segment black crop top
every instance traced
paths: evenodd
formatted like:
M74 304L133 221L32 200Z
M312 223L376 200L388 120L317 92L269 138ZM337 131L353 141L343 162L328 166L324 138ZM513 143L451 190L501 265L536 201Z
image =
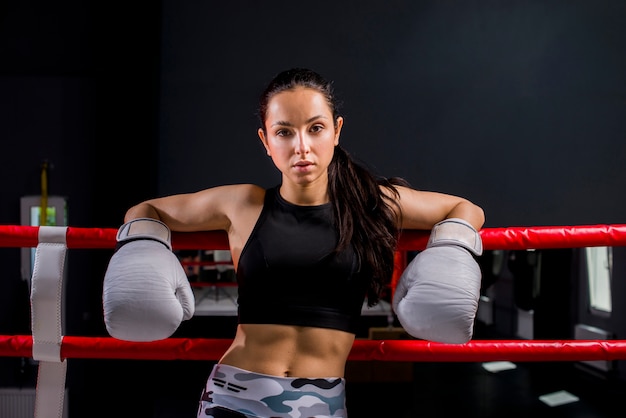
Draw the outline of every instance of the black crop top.
M357 257L351 247L339 254L334 253L338 237L332 221L332 208L330 204L315 206L300 206L288 203L279 195L279 187L267 189L263 209L249 238L243 249L238 263L237 276L239 290L238 303L238 322L244 324L282 324L330 328L355 333L368 285L366 278L359 274Z

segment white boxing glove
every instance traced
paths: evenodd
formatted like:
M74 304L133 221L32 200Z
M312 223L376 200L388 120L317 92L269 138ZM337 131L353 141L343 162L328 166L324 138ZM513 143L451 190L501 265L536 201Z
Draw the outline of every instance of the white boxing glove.
M194 295L184 270L179 260L172 251L170 230L163 222L149 218L139 218L122 225L117 232L117 248L109 263L104 278L103 295L104 318L107 331L114 338L130 341L154 341L168 338L174 333L183 320L188 320L193 316L195 308Z
M451 218L434 225L427 246L407 266L400 278L393 299L393 308L400 323L407 333L416 338L436 342L460 344L468 342L472 338L474 323L479 301L481 284L481 269L472 254L479 256L482 252L482 241L478 232L466 221L456 218Z

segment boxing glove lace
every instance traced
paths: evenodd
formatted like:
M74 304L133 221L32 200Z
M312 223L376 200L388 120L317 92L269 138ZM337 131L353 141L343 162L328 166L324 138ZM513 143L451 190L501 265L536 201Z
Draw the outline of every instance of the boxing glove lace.
M407 266L400 278L394 294L392 305L400 323L407 333L416 338L435 342L452 343L465 343L472 339L474 323L479 301L481 284L481 270L473 255L482 255L482 241L478 232L467 222L458 218L450 218L436 224L433 228L426 247Z
M109 262L104 278L103 289L103 298L104 318L107 331L114 338L130 341L154 341L170 337L180 325L183 320L188 320L193 316L195 308L194 295L184 270L179 260L172 251L170 229L162 222L149 218L139 218L124 224L118 229L116 250Z

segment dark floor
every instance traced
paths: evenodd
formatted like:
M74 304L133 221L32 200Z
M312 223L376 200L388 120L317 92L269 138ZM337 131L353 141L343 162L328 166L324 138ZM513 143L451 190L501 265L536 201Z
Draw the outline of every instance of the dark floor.
M555 417L582 418L625 417L626 383L623 379L604 376L579 363L567 362L517 362L514 369L492 372L485 369L483 363L429 363L425 362L405 363L352 361L347 366L347 401L350 418L397 418L414 417L425 418L462 416L467 417ZM212 366L212 362L198 361L160 361L74 360L69 367L84 375L84 385L74 385L69 401L70 418L98 417L131 418L194 418L201 389ZM574 402L553 406L540 401L540 396L553 394L562 391L579 399ZM480 331L475 337L481 338Z
M426 418L462 416L499 418L532 417L599 418L625 417L624 405L626 401L626 381L579 362L505 362L514 368L498 371L488 371L485 363L430 363L424 362L406 363L412 376L406 376L403 370L393 363L381 362L377 367L378 381L348 382L347 389L348 412L351 418L388 417L400 418L413 417ZM473 339L499 339L491 328L477 324ZM406 381L386 382L380 380L387 379L381 371L387 369L402 377ZM539 398L547 395L549 400L569 399L569 402L544 402ZM355 365L348 364L348 371Z
M352 381L347 383L347 401L350 418L421 418L477 417L536 418L551 417L584 418L625 417L624 404L626 400L626 388L623 383L613 382L593 375L570 363L516 363L516 369L493 373L484 369L481 363L412 363L414 378L412 382L358 382ZM153 418L194 418L196 402L190 399L183 400L164 397L156 402ZM578 401L551 407L539 400L540 396L554 393L564 391L580 399ZM117 417L138 416L117 413Z
M571 363L516 363L516 369L493 373L484 369L480 363L414 363L415 380L409 383L380 382L376 383L350 383L348 387L348 410L352 418L377 417L449 417L461 415L465 417L567 417L571 418L608 417L625 417L624 404L626 400L626 388L623 383L611 382L592 375ZM563 391L580 399L575 402L550 407L540 400L540 396L553 393Z

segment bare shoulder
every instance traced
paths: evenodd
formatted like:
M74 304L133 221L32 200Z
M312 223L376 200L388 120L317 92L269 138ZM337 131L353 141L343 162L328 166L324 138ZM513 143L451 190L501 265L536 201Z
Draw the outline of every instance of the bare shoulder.
M230 210L241 210L247 208L254 208L263 205L265 194L265 189L255 184L235 184L231 185L226 185L213 188L212 191L220 194L220 201L229 206Z
M253 184L240 184L231 186L239 192L241 198L249 203L256 204L263 204L264 199L265 195L266 189L260 186Z
M265 194L265 189L255 184L230 184L211 187L194 193L190 195L200 199L211 201L228 201L243 203L248 202L252 203L257 201L260 199L262 201Z

